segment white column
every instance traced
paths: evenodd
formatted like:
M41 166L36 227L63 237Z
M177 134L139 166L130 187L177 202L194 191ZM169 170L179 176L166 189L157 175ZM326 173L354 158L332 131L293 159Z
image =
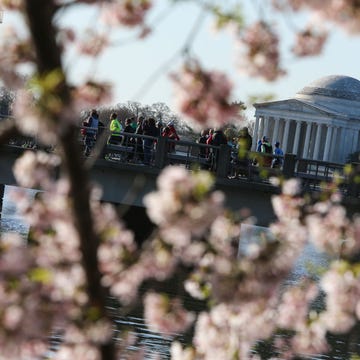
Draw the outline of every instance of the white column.
M330 157L330 156L329 152L332 146L331 147L332 142L332 138L333 126L329 125L327 125L327 131L325 145L323 157L323 161L329 161Z
M351 152L353 153L357 151L358 149L359 134L359 130L354 129L353 132L354 134L352 147Z
M273 142L280 141L278 137L279 130L280 118L274 118L275 125L274 126L273 138ZM280 146L282 147L282 143Z
M345 149L345 141L347 141L347 131L348 129L343 127L339 127L338 131L340 134L340 139L339 145L337 149L337 161L339 162L343 162L345 157L344 155Z
M355 138L353 146L353 152L355 152L359 150L358 148L359 146L359 130L356 130L355 133Z
M347 154L351 154L353 151L353 144L355 140L355 134L353 130L354 129L349 129L348 132L348 136L346 138L348 143L348 147L346 148L346 152Z
M339 127L335 126L336 127L333 127L332 139L331 141L332 145L329 152L329 160L335 163L338 158L337 143L337 136ZM337 153L335 155L335 151L336 149Z
M259 116L256 116L255 125L253 136L252 145L252 151L256 151L256 149L258 138L259 122Z
M285 119L285 126L284 133L282 141L282 147L285 154L287 152L287 148L288 140L289 135L290 121L289 119Z
M297 154L298 150L299 143L300 137L301 121L297 120L296 123L296 129L295 134L293 147L292 152L293 154Z
M321 138L322 125L321 124L317 124L317 129L316 134L315 145L313 157L314 160L319 160L319 153Z
M306 132L305 139L304 143L303 154L302 153L303 158L308 158L309 147L310 143L310 137L311 133L312 123L307 122L306 125Z
M267 135L265 136L269 137L269 125L270 121L269 116L264 116L264 130L263 135Z
M264 116L261 116L260 119L260 123L259 134L258 139L256 139L256 143L257 141L258 140L261 139L264 134Z

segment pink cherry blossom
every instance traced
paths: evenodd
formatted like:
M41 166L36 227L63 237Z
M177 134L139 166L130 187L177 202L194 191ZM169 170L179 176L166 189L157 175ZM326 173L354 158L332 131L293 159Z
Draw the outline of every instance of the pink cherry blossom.
M31 151L26 151L16 162L14 166L14 175L17 180L18 184L24 187L31 188L35 188L39 187L43 189L49 189L51 181L50 182L49 177L51 178L54 173L55 169L60 163L60 158L56 155L50 154L43 152L39 151L35 152Z
M326 252L333 256L340 256L344 258L350 257L356 254L360 251L360 243L359 228L360 220L358 215L355 215L352 220L348 218L344 207L340 204L338 199L333 196L329 200L318 202L308 209L308 214L306 217L306 222L311 242L321 250Z
M20 33L19 29L10 25L5 25L0 35L1 36L0 49L0 73L2 81L8 88L15 89L22 89L25 85L25 80L20 70L21 66L28 64L34 60L34 52L30 45L29 40L26 36Z
M297 33L295 45L293 46L292 51L295 55L300 57L307 56L311 56L320 54L327 39L327 33L323 32L321 33L315 32L311 27L305 30Z
M7 330L14 330L18 327L21 322L23 316L25 316L21 307L16 305L10 305L4 312L2 322L4 326Z
M104 49L106 49L109 43L108 39L108 35L104 34L100 34L93 29L88 29L84 34L80 40L78 40L77 47L79 53L85 55L89 56L94 57L98 56Z
M103 5L102 12L101 16L104 23L112 25L118 25L120 24L125 26L132 27L140 25L143 25L145 16L152 6L152 2L149 0L115 0Z
M144 197L144 203L147 208L148 214L153 222L161 226L161 233L165 240L172 244L176 248L185 248L190 242L192 236L201 236L208 228L214 220L223 210L223 194L219 192L209 192L214 180L207 172L200 172L189 174L184 168L175 166L164 169L158 178L157 182L159 190L151 193Z
M1 259L0 266L0 273L5 274L16 276L16 275L24 273L29 270L30 266L32 262L28 255L28 250L25 245L24 240L17 234L13 234L10 233L1 235L0 244Z
M281 68L280 64L279 41L278 37L271 26L263 21L259 21L248 27L239 37L240 47L243 52L240 54L239 69L251 76L258 76L263 78L268 81L273 81L284 75L286 71Z
M316 295L318 295L318 290L316 285L312 283L308 284L304 284L301 286L292 287L286 290L282 296L282 300L278 309L279 315L277 320L280 327L288 329L296 330L300 331L308 319L310 310L309 307L309 303L314 300Z
M54 122L49 119L47 115L43 114L39 109L34 106L35 100L34 94L27 90L22 89L18 91L14 106L14 114L16 125L24 135L35 137L41 142L45 144L54 145L56 144L58 139L56 135L61 132L61 129L68 124L70 118L69 114L71 110L69 109L59 116L66 122ZM72 123L74 120L72 116Z
M326 339L326 330L322 324L318 321L311 322L300 331L292 338L291 343L292 349L295 353L307 356L314 355L312 354L326 353L330 350L329 345Z
M325 328L334 333L344 333L351 329L355 323L356 319L355 315L357 311L357 307L359 302L360 288L360 279L358 274L352 269L351 265L341 261L335 261L331 266L329 270L323 276L320 283L322 288L326 294L326 310L320 315Z
M247 217L246 211L234 214L224 208L224 194L213 190L214 180L207 171L191 171L175 166L165 169L158 178L157 189L143 198L149 215L157 228L141 247L137 246L134 236L119 218L113 206L101 203L100 189L92 187L79 208L73 207L77 198L72 190L75 185L90 186L80 178L70 181L62 172L60 180L55 180L53 174L60 163L58 157L40 152L28 152L15 164L14 173L20 186L36 187L47 190L32 198L18 192L15 199L31 229L27 246L18 236L0 235L0 359L21 360L46 358L48 335L55 331L61 331L62 346L51 356L56 360L71 359L104 360L103 348L113 337L113 324L102 315L107 309L98 307L92 296L85 272L86 250L94 252L91 264L98 273L99 292L107 291L121 302L121 311L130 311L143 300L145 319L149 327L172 337L194 325L193 347L184 350L177 342L171 348L174 359L254 359L260 356L250 354L254 345L260 340L272 338L280 328L294 332L286 341L274 341L284 360L329 351L326 337L329 332L347 334L360 319L360 289L358 256L360 251L360 217L348 218L333 185L328 186L320 201L308 195L303 198L297 180L282 181L282 194L273 197L274 210L279 219L270 226L270 234L259 237L255 243L247 244L240 231L240 218ZM59 146L60 150L69 150L67 143L57 141L75 122L74 109L96 106L109 98L110 85L96 81L71 86L73 99L69 106L44 85L50 80L58 79L57 84L67 84L66 74L62 69L34 78L38 93L18 92L14 106L15 123L24 135L38 136L41 141ZM179 106L183 113L202 126L222 126L237 115L240 106L231 103L232 84L222 72L204 70L197 61L189 61L179 73L171 75L178 90ZM260 21L243 30L240 26L236 29L243 52L241 65L253 76L261 76L270 82L285 74L280 63L279 39L271 22ZM54 2L58 19L51 18L49 23L61 22L60 16L75 5L98 6L107 25L137 26L144 36L148 29L144 20L152 4L150 0L71 1L59 0ZM317 295L317 285L304 281L284 290L284 282L292 271L294 263L309 240L335 258L318 281L324 297L325 308L313 310L310 305ZM273 5L282 10L309 10L321 19L337 24L352 32L359 32L359 6L356 1L330 0L325 7L323 0L273 0ZM26 30L21 34L10 28L0 46L0 75L5 84L23 85L17 72L25 63L31 70L36 61ZM197 318L186 309L176 294L166 295L150 291L141 299L141 286L176 279L180 273L186 282L177 284L182 291L184 286L190 296L204 300L204 308ZM313 27L300 35L293 51L300 56L318 53L326 40L326 35ZM147 355L143 347L136 351L128 351L135 343L134 337L121 331L118 358L141 359ZM82 52L95 57L108 45L107 35L90 31L87 44L82 46ZM83 215L79 209L87 211L91 233L96 241L88 247L81 234L84 227L78 225ZM70 29L56 37L61 51L66 51L75 38L75 33ZM25 1L5 0L1 4L7 9L22 9ZM64 151L66 173L73 173L71 153ZM43 40L33 37L33 45ZM56 6L67 6L62 13ZM53 102L43 101L49 94Z
M101 103L105 103L109 102L112 97L112 89L110 84L105 82L102 83L89 80L83 84L78 86L73 89L73 94L75 101L75 107L78 109L91 108L96 106Z
M197 61L188 61L183 67L180 72L170 74L170 77L174 83L176 92L175 97L178 108L188 118L203 128L211 126L221 126L231 121L240 111L239 106L231 102L231 96L232 84L228 79L225 74L218 71L207 71L203 69Z
M6 9L14 11L18 11L22 9L24 4L23 1L24 0L2 0L1 2L1 6Z
M176 298L171 299L166 294L146 293L144 300L145 311L144 312L145 320L150 329L151 329L169 336L183 332L191 325L195 317L193 313L185 310L182 305L180 299Z
M325 21L334 23L349 33L359 33L360 29L359 21L360 13L360 9L357 1L347 0L329 0L326 7L321 0L273 0L273 3L277 9L284 11L284 10L291 9L295 11L303 10L310 10L321 22Z
M171 358L174 360L194 360L196 359L194 350L192 347L188 347L184 349L183 348L181 343L177 341L173 341L171 347Z

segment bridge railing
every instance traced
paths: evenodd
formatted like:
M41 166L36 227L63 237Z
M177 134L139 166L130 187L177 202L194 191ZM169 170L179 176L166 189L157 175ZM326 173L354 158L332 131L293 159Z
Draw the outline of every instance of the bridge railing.
M315 178L320 179L326 181L332 180L334 176L343 176L343 171L344 166L341 164L323 161L314 160L306 159L298 159L296 167L296 176L304 178L310 178L308 179Z
M304 188L307 189L316 190L320 187L322 183L331 182L336 178L341 185L342 189L347 191L348 185L351 181L350 173L346 173L344 170L344 164L335 163L331 162L308 159L296 159L295 173L294 176L301 179Z
M137 134L122 132L117 139L111 138L109 133L105 134L107 140L103 144L101 153L101 157L110 161L118 161L133 164L143 164L145 160L148 166L154 166L157 142L157 137L155 137ZM143 146L144 140L148 140L148 144L146 148Z
M185 140L176 141L165 137L154 137L138 134L121 132L118 141L110 140L111 132L106 128L101 128L94 146L94 153L99 154L101 158L106 160L136 165L143 165L145 156L143 144L146 139L152 143L148 152L148 158L145 165L151 167L161 169L168 165L174 164L183 166L189 169L199 168L211 171L215 173L217 178L236 178L232 175L238 174L241 179L255 181L265 181L271 176L282 175L285 169L288 168L289 161L284 157L282 160L283 164L283 168L272 169L264 164L275 157L276 155L250 152L246 156L246 162L238 161L238 150L232 150L228 145L223 145L219 147ZM19 147L37 149L39 146L35 138L23 137L24 138L15 139L9 144ZM80 144L84 145L84 136L82 133L82 129L86 130L88 128L83 126L79 128L79 140ZM288 172L288 177L294 175L293 171Z
M318 191L323 183L327 183L335 181L338 185L340 190L344 195L357 198L360 198L360 163L352 163L342 164L324 161L298 158L294 154L292 159L294 172L291 177L295 177L301 179L304 190Z
M230 178L264 182L268 182L269 178L272 176L279 176L284 174L285 165L288 166L288 161L286 161L284 156L270 154L250 151L246 153L239 156L237 149L230 160L230 174L231 172ZM278 160L278 165L273 166L274 160ZM291 177L291 174L288 175Z
M135 164L143 163L145 147L144 146L145 140L149 140L150 145L150 155L149 160L146 165L160 169L170 164L175 164L182 165L188 169L191 169L199 167L203 169L216 170L216 161L219 157L220 150L219 147L183 140L174 140L164 137L155 137L139 134L128 133L122 132L121 139L118 143L104 143L101 157L109 160L125 162Z
M200 168L210 170L216 170L215 160L218 159L220 151L219 147L194 142L185 140L176 140L165 137L159 137L158 139L156 152L158 161L156 165L161 168L167 165L174 164L182 165L188 169Z
M110 132L104 128L102 136L98 138L96 146L100 146L100 157L106 160L135 165L144 165L144 149L143 144L146 139L151 140L151 146L148 153L148 162L146 166L161 169L168 165L174 164L183 166L190 170L197 168L212 171L218 179L230 179L257 182L268 182L271 176L282 176L286 178L296 177L301 179L304 187L313 190L319 190L321 182L330 182L336 177L342 180L344 192L351 193L352 196L360 197L359 175L360 165L357 166L358 170L351 173L344 171L344 164L298 158L293 154L287 154L283 156L254 152L248 152L244 159L239 159L237 150L233 150L227 145L221 145L220 147L183 140L176 141L165 137L155 137L123 132L120 143L108 142ZM41 147L34 138L25 137L11 140L8 144L14 147L36 149ZM281 160L282 166L275 168L271 168L270 163L275 158ZM79 130L79 141L83 141ZM45 150L51 151L51 148Z
M227 145L215 146L182 140L177 141L164 137L153 138L155 144L152 153L151 162L147 165L161 169L168 165L181 165L191 170L196 168L205 169L213 172L219 180L225 178L256 182L268 182L272 176L282 176L286 178L298 177L302 180L303 187L313 190L319 190L321 182L329 182L333 180L335 176L343 181L343 188L348 192L352 187L352 195L359 196L359 185L354 185L354 181L347 176L344 172L344 165L330 162L307 159L302 159L293 154L288 153L283 156L256 152L248 152L243 160L239 159L237 150L233 150ZM141 142L145 138L150 138L143 135L125 134L128 136L132 136ZM271 165L274 159L278 159L281 165L274 168ZM127 152L129 149L120 147L120 151ZM107 145L108 150L112 147ZM137 150L133 150L135 154Z

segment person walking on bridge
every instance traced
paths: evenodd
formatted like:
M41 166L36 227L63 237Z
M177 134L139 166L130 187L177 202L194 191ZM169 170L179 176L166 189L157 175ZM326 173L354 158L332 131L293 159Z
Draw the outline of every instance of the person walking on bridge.
M171 120L166 127L163 130L161 135L170 139L170 140L174 140L179 141L180 139L180 137L178 135L173 122ZM168 143L168 152L175 152L175 143L176 142L172 141Z
M282 166L283 162L283 155L284 155L283 151L280 147L280 143L278 140L275 144L275 148L273 153L275 156L273 160L272 159L272 163L271 167L274 168L279 168Z
M84 153L85 156L89 156L92 149L95 143L98 131L99 123L99 116L98 112L94 109L93 109L90 114L90 115L87 120L85 120L83 124L86 128L84 139L85 148Z
M149 137L158 137L158 130L156 127L155 119L154 118L150 118L146 120L145 120L143 124L143 135L150 136L148 137L144 137L143 142L144 160L144 164L146 165L150 165L154 143L154 139Z
M268 138L265 136L264 135L262 139L261 152L267 154L272 154L273 150L271 143L270 143ZM272 156L268 155L264 155L262 161L263 159L262 164L265 167L270 167L272 163Z
M116 145L121 144L123 138L121 135L122 130L123 132L122 126L120 122L117 118L117 114L116 113L112 113L110 116L110 128L111 134L108 140L108 144L116 144Z
M136 138L135 136L135 144L136 142L135 151L136 158L135 160L139 163L143 163L144 156L143 151L143 139L141 136L137 136ZM137 120L137 124L135 132L136 135L142 135L143 133L143 124L144 120L145 120L143 116L139 116Z
M227 145L227 138L224 133L222 129L223 128L214 128L214 133L213 131L212 139L210 144L213 146L219 147L222 145ZM217 164L219 156L219 149L210 148L210 154L211 170L215 172L217 168Z
M250 135L247 127L244 127L240 130L238 140L238 155L239 159L243 160L248 158L248 153L251 149L252 145L252 136Z
M242 175L249 175L249 166L250 164L249 155L252 145L252 136L250 135L247 127L243 127L240 131L239 134L237 146L237 156L235 160L235 172L234 176L236 177Z

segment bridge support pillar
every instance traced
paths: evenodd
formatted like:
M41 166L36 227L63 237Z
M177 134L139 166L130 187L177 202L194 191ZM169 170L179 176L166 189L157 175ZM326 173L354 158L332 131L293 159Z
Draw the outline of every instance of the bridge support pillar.
M159 168L160 169L164 168L165 164L166 164L167 150L167 138L165 137L160 136L157 141L156 147L155 160L155 167Z
M231 152L231 148L227 145L220 145L219 154L218 152L218 157L216 160L217 164L216 165L216 176L219 178L226 178L229 172L229 168Z
M287 152L284 156L283 174L285 178L289 179L295 176L295 172L296 156L295 154L287 154Z

